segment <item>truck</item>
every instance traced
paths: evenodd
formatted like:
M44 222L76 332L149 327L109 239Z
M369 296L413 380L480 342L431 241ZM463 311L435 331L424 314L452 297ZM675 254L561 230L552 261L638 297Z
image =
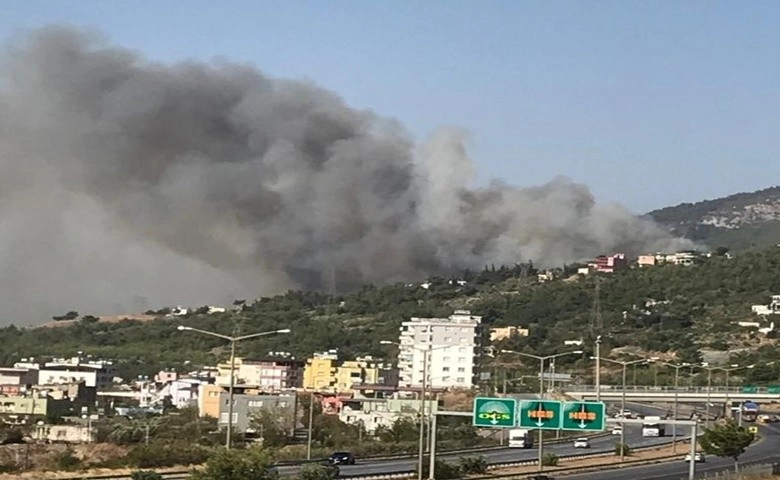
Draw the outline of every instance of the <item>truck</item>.
M642 432L643 437L661 437L665 435L665 430L660 416L645 416L643 421Z
M529 449L533 447L533 435L531 430L525 429L510 429L509 434L508 447L513 448L520 448Z
M742 403L742 410L741 412L743 422L755 422L757 418L759 410L759 404L749 401L745 401L747 402Z

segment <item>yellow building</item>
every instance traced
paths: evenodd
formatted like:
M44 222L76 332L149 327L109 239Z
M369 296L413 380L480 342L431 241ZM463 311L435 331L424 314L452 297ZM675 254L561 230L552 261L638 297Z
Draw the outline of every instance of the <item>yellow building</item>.
M339 362L335 350L320 354L316 354L313 358L308 359L303 373L303 389L322 392L343 393L351 392L354 384L377 384L380 376L380 368L372 358L360 358L353 360Z
M332 391L337 383L336 376L338 365L337 353L333 352L328 352L321 354L315 354L314 357L307 360L303 376L303 388L306 390L321 391Z
M529 329L521 327L513 326L506 327L499 327L490 329L490 341L494 342L502 340L507 339L513 336L523 336L525 337L529 335Z
M199 417L206 417L219 418L220 406L220 393L224 391L223 387L216 385L204 384L199 386L198 401Z
M379 370L375 365L363 360L355 360L353 361L344 361L336 370L335 392L339 393L352 391L353 384L378 384Z

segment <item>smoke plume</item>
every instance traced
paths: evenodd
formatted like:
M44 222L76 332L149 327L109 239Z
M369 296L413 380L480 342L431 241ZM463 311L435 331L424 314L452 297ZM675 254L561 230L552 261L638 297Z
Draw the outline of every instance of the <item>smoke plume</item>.
M348 289L365 282L385 283L486 265L532 260L541 265L555 265L617 250L632 253L677 248L685 243L616 205L598 206L587 188L561 177L539 187L520 189L497 181L484 188L471 188L475 170L466 152L464 132L445 128L418 146L397 123L345 105L340 97L306 82L272 79L249 66L225 62L157 64L90 33L55 27L34 31L7 42L0 63L0 322L36 320L74 308L86 314L134 310L173 304L199 305L299 288Z

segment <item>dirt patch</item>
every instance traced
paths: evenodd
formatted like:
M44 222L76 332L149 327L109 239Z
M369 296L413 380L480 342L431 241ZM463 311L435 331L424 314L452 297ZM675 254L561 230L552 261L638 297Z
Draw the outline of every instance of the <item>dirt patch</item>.
M74 471L66 471L62 472L63 466L69 463L87 468L123 457L127 454L127 447L100 443L94 444L71 446L60 444L29 444L7 445L0 447L0 465L19 473L0 474L0 480L9 480L17 478L50 478L46 475L54 475L51 478L74 476ZM100 469L101 473L110 473L114 470ZM69 461L71 456L76 461ZM97 473L97 471L90 471L90 473Z

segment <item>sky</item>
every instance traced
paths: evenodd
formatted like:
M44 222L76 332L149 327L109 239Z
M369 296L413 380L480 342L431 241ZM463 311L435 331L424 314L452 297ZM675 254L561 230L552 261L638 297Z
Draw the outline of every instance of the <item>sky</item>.
M7 2L0 20L0 37L7 39L24 30L50 24L65 24L98 29L115 43L139 51L154 61L171 62L220 58L253 64L272 77L307 79L339 94L351 105L399 120L415 138L423 139L439 126L456 125L471 132L470 153L477 165L480 183L496 178L517 186L539 185L561 174L588 185L599 202L619 202L638 213L669 205L764 188L780 183L780 137L776 133L780 112L780 91L776 86L780 71L780 2L646 1L394 1L164 1L47 1Z

